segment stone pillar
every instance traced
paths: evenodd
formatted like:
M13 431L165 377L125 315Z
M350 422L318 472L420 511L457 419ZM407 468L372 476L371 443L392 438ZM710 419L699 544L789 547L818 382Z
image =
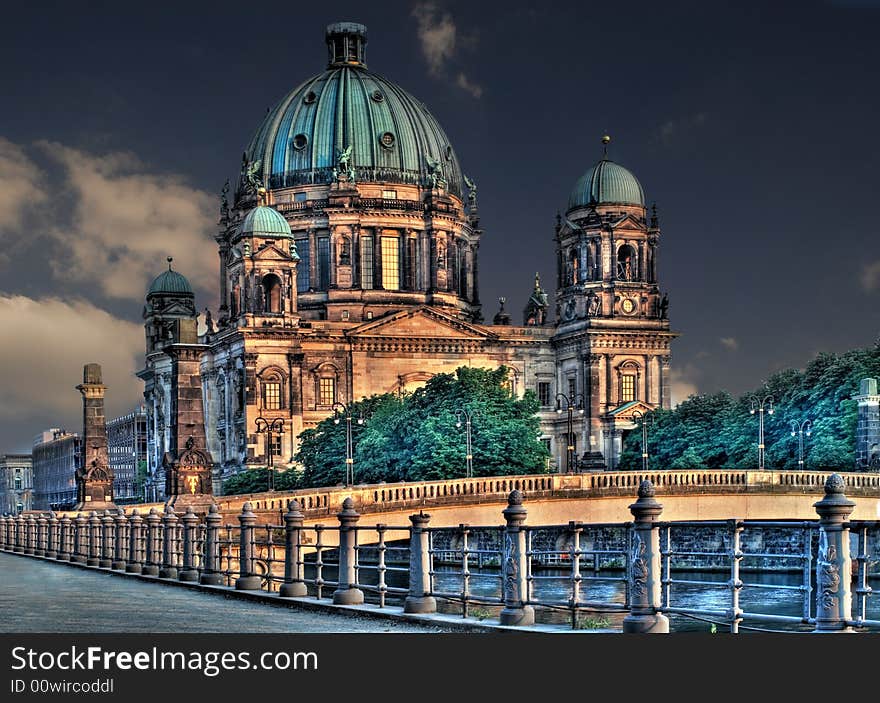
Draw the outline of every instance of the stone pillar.
M285 579L279 590L279 597L302 597L307 595L307 587L303 580L303 572L300 557L301 534L304 516L301 511L300 502L291 499L288 503L288 512L284 515L285 529Z
M355 569L356 556L355 551L356 526L360 516L354 508L354 501L349 497L343 502L342 511L336 514L340 524L339 531L339 549L338 586L333 595L333 604L358 605L364 603L364 593L357 587Z
M852 396L858 407L858 418L856 432L855 463L856 470L862 471L867 470L880 471L880 395L876 378L866 378L861 380L859 394Z
M154 506L146 516L144 562L141 572L143 575L154 576L159 576L159 552L160 548L159 539L159 534L161 519Z
M136 508L132 513L129 519L128 536L128 556L125 568L126 573L141 574L143 571L143 553L142 548L144 527L142 518Z
M59 548L59 538L58 534L59 522L54 512L49 511L47 521L46 548L45 557L52 559L57 559Z
M0 515L0 549L7 550L9 545L8 542L8 517L5 515Z
M422 512L408 516L411 522L409 590L404 606L404 613L435 613L437 609L436 601L434 597L430 595L430 575L429 535L427 528L430 518L429 514Z
M58 545L59 545L56 559L60 561L70 561L72 554L72 533L71 520L69 516L65 514L61 518L59 522Z
M158 574L160 578L177 579L178 575L176 552L177 543L178 519L172 506L169 504L165 506L165 511L162 518L163 530L163 554L162 567Z
M256 522L256 517L252 510L251 502L247 502L243 505L242 512L238 517L240 524L239 571L240 575L235 584L236 590L260 590L262 578L254 572L254 553L253 548L254 544L254 526Z
M508 506L503 512L506 523L504 535L502 574L503 578L502 585L505 605L500 614L500 624L505 625L527 626L535 624L534 608L526 603L528 598L526 577L528 565L526 550L526 536L524 525L528 513L523 504L523 496L519 490L513 490L508 497Z
M192 506L188 506L185 514L181 519L183 527L183 560L182 569L178 575L179 581L192 582L197 582L199 577L198 571L195 565L196 537L197 533L198 517L193 510Z
M87 548L88 542L88 520L82 513L78 513L73 522L72 528L73 534L73 547L70 562L85 564L88 559L88 552Z
M850 533L848 519L856 504L845 497L845 482L839 474L832 474L826 481L824 498L813 505L820 518L819 552L816 563L816 627L814 632L822 633L850 631L847 623L851 620L851 560L849 539Z
M128 520L123 509L119 509L114 518L115 526L114 557L110 567L114 570L126 570L126 552L128 544Z
M115 537L115 521L113 515L110 510L105 510L101 519L102 527L102 541L101 558L99 564L100 568L111 568L113 561L113 557Z
M14 517L13 522L14 542L13 551L17 553L24 553L24 543L25 539L24 532L24 520L23 516L19 514Z
M33 515L28 514L25 518L24 523L24 531L25 539L23 551L24 555L34 555L36 544L36 524Z
M660 406L664 409L671 409L671 394L670 371L670 366L671 356L667 354L660 357L659 383L660 393Z
M88 519L88 557L86 562L88 566L99 566L100 562L101 538L101 520L98 516L97 512L92 510Z
M116 507L113 502L113 471L109 464L104 405L104 397L106 389L102 382L102 373L100 364L93 363L84 365L83 383L75 387L83 397L83 416L82 467L76 471L77 501L76 510L102 510Z
M629 506L634 518L632 546L628 567L631 608L623 623L623 633L669 633L669 622L667 617L656 611L660 606L661 571L659 529L657 521L662 511L662 506L655 498L655 489L650 481L644 479L639 486L637 501Z
M34 553L37 556L45 556L46 552L46 547L48 523L44 514L40 514L36 519L36 541Z
M198 582L203 585L221 585L223 581L223 576L220 569L218 549L219 545L219 533L222 517L216 504L212 504L205 519L206 529L203 556L203 566L202 573Z

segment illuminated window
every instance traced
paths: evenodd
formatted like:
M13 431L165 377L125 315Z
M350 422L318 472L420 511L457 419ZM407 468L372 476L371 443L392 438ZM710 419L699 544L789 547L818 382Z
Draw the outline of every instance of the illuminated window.
M372 235L363 235L360 240L360 268L361 288L366 289L372 289L374 286L373 272L374 268L373 243Z
M265 409L281 409L281 384L277 381L268 381L263 384L264 406Z
M543 406L550 406L550 382L538 382L537 387L537 393L540 405Z
M385 199L397 199L397 190L382 190L382 197Z
M390 237L382 236L381 241L382 269L382 287L387 290L400 290L399 258L399 241L397 237Z
M622 403L632 401L636 399L635 391L636 383L636 377L631 374L623 374L621 377L621 396L620 400Z
M308 239L298 239L296 242L296 249L300 259L297 266L297 292L308 292L310 285L310 248Z
M319 393L318 404L324 406L331 406L335 401L335 378L319 378Z

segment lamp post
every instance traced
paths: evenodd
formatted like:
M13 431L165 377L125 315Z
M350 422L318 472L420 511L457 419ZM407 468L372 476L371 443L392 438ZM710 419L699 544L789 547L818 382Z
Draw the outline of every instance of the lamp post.
M648 442L648 423L654 425L654 416L652 412L643 413L638 410L634 410L632 414L633 419L637 419L641 426L642 434L642 459L643 471L647 472L649 463Z
M464 418L464 422L466 433L466 478L473 478L472 451L472 413L465 409L457 409L456 414L457 420L456 427L460 429L462 426L462 418Z
M576 459L574 455L575 450L573 432L573 413L576 408L579 415L583 415L584 411L583 404L583 395L577 392L571 399L563 393L556 393L556 410L557 414L561 414L563 410L563 402L567 412L567 452L566 473L571 473L576 467Z
M759 466L759 470L765 469L764 460L764 452L765 448L764 439L764 415L765 409L770 416L774 412L772 395L768 395L759 401L755 398L750 399L750 414L754 415L757 410L759 417L758 459Z
M810 438L812 431L812 423L810 419L805 419L799 423L793 419L791 422L791 436L793 437L797 435L799 436L798 448L798 454L799 458L798 463L798 468L803 471L804 467L804 435Z
M334 424L340 424L340 414L344 417L346 424L346 448L345 471L344 485L348 487L352 486L354 482L353 467L353 454L352 421L351 410L344 403L336 402L332 407L334 414ZM357 419L357 423L361 426L364 422L364 418L361 412Z
M266 436L266 452L267 468L269 472L269 490L274 490L274 469L273 434L283 435L284 419L280 417L269 420L259 415L255 420L257 434L264 433Z

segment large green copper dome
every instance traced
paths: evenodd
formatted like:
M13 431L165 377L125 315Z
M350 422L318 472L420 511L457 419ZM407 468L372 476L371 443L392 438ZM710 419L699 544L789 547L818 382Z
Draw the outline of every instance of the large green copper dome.
M627 169L607 159L603 158L583 175L577 182L571 193L568 206L569 210L579 207L590 206L600 204L610 204L645 205L644 193L641 185L634 175Z
M286 95L266 116L247 148L246 155L250 163L261 162L260 174L266 187L272 189L316 183L331 183L339 152L351 147L349 164L354 170L356 182L381 182L426 185L430 174L429 161L438 162L449 191L461 197L463 178L458 160L446 134L424 104L394 83L367 69L363 59L367 28L356 23L337 23L328 27L326 35L330 52L330 63L326 70L308 79Z
M188 280L181 274L171 269L171 259L169 258L169 268L154 279L147 292L147 297L155 295L188 296L194 296L192 288Z
M262 206L258 206L249 211L242 222L240 229L240 234L276 235L283 237L291 237L291 229L285 218L273 208Z

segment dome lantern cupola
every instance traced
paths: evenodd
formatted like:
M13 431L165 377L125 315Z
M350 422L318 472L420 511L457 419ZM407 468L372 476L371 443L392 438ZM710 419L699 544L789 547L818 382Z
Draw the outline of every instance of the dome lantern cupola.
M344 66L358 66L366 68L365 57L365 47L367 43L367 28L364 24L349 22L337 22L327 26L326 37L329 54L328 68Z
M568 211L583 207L607 204L645 206L644 191L638 179L627 169L608 158L608 148L611 138L607 135L602 138L603 152L601 160L588 170L579 178L571 192L568 205Z

